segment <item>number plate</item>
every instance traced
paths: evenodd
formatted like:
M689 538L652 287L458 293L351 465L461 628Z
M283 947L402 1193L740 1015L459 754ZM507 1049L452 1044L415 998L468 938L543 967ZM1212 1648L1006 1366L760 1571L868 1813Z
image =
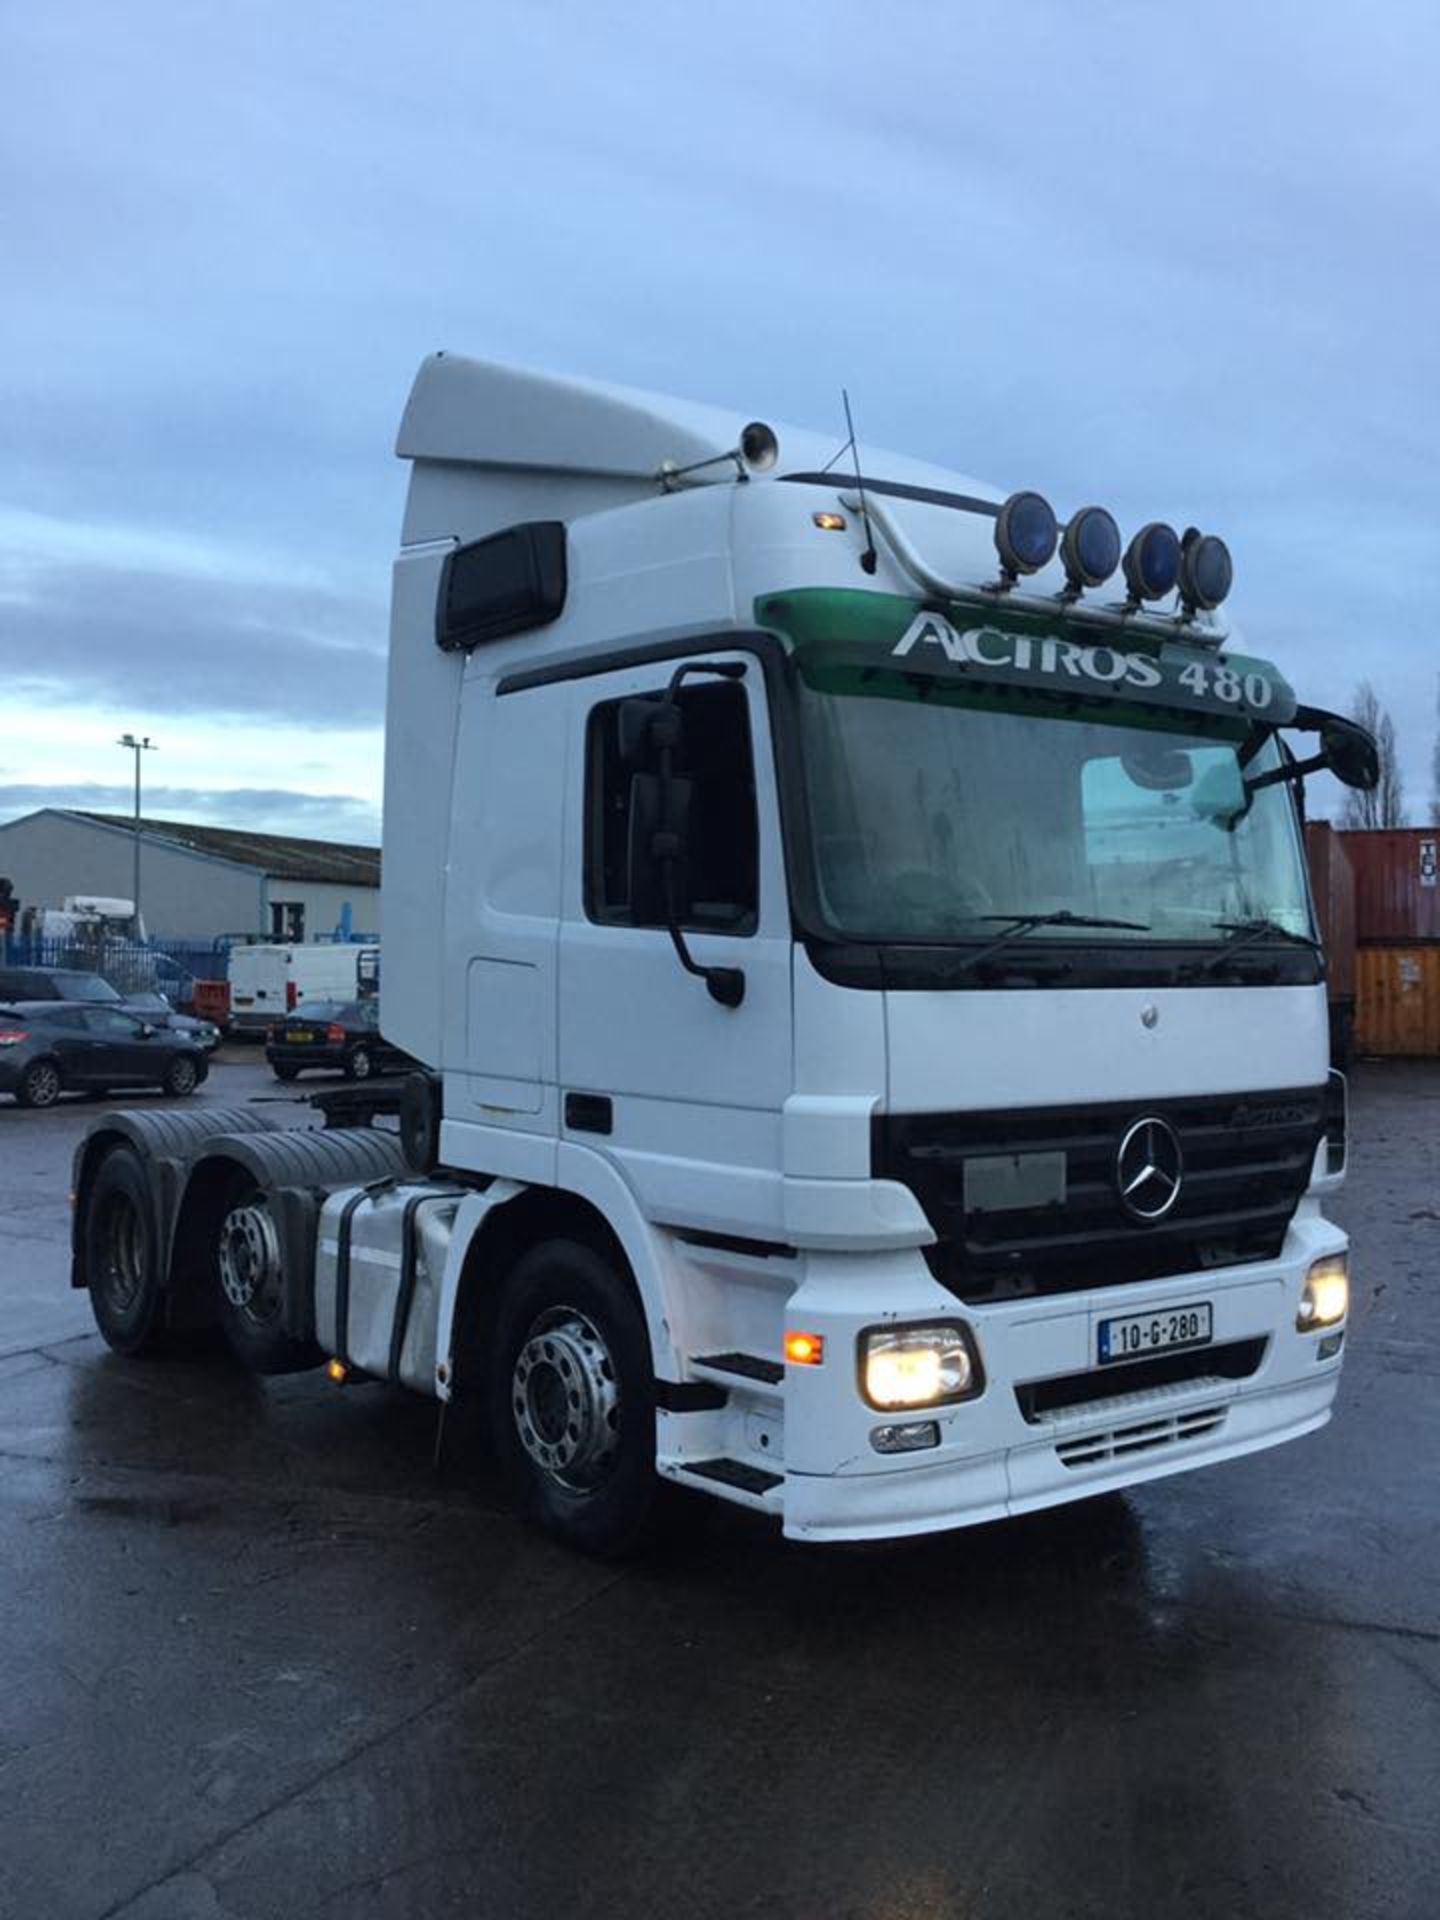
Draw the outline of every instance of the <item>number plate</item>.
M1098 1363L1103 1365L1206 1344L1212 1340L1212 1308L1210 1303L1193 1303L1125 1317L1102 1320L1098 1326Z
M296 1044L304 1044L314 1042L315 1034L309 1029L291 1029L284 1036L286 1043Z

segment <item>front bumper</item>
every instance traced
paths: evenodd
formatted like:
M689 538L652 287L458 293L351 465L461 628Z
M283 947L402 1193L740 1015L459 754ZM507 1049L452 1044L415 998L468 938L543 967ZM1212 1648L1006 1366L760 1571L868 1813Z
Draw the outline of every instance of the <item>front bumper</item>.
M1069 1501L1233 1458L1304 1435L1328 1420L1342 1362L1334 1329L1300 1335L1295 1324L1300 1293L1312 1261L1346 1249L1346 1237L1303 1200L1278 1259L1126 1286L965 1309L935 1284L918 1253L865 1258L812 1255L785 1310L786 1324L824 1335L826 1364L785 1369L782 1431L768 1438L768 1464L784 1473L764 1503L792 1538L839 1541L902 1536L973 1524ZM976 1399L949 1407L887 1416L866 1406L857 1388L856 1341L862 1327L939 1318L963 1318L975 1331L985 1372L985 1389ZM1213 1308L1213 1342L1194 1352L1195 1377L1127 1391L1124 1372L1097 1366L1097 1323L1103 1318L1202 1303ZM940 1444L925 1451L882 1456L870 1443L874 1428L893 1419L934 1420ZM1033 1386L1097 1392L1113 1376L1116 1392L1036 1412ZM1204 1369L1204 1356L1245 1349L1254 1354L1244 1378Z

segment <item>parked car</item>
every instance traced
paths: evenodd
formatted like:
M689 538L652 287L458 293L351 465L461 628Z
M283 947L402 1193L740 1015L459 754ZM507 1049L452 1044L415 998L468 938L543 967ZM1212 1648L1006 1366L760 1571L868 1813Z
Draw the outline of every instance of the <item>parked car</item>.
M0 1003L9 1004L55 1000L119 1004L123 996L98 973L81 969L38 966L0 966Z
M342 1070L351 1079L364 1079L381 1070L407 1070L417 1065L413 1058L384 1040L379 1031L379 1007L374 999L343 1001L310 1001L300 1010L267 1030L265 1055L278 1080L291 1081L303 1070L318 1069Z
M208 1053L213 1051L222 1037L220 1027L213 1022L177 1011L166 994L156 989L134 991L123 996L123 1005L146 1021L189 1036Z
M221 1031L215 1023L177 1012L165 994L157 989L145 987L124 995L99 974L79 969L41 967L0 967L0 1003L38 1002L50 1000L124 1006L149 1023L189 1035L208 1052L220 1043Z
M173 1097L191 1095L208 1074L208 1055L191 1036L157 1026L117 1005L44 1000L0 1007L0 1092L8 1092L23 1106L42 1108L54 1105L63 1091L80 1090L96 1096L117 1088L158 1087Z

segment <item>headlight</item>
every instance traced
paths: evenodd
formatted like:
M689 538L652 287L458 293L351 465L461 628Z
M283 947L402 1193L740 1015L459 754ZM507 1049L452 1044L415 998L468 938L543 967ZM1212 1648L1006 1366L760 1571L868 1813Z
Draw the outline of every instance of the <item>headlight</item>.
M946 1404L974 1397L983 1388L983 1379L971 1336L965 1327L952 1323L873 1328L861 1334L859 1350L861 1389L869 1405L885 1411Z
M1348 1309L1348 1255L1336 1253L1311 1264L1300 1300L1296 1323L1298 1331L1307 1332L1335 1325L1345 1319Z

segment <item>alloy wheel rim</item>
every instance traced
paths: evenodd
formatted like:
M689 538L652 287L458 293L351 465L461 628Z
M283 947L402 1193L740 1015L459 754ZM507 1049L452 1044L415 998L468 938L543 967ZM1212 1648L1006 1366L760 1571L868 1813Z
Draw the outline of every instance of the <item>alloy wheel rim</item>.
M576 1308L563 1306L548 1310L534 1322L516 1356L512 1372L511 1405L517 1433L526 1455L546 1476L571 1493L592 1494L612 1475L618 1458L620 1442L620 1397L613 1358L594 1322Z
M278 1234L273 1217L264 1202L256 1199L230 1209L222 1222L217 1243L217 1261L222 1292L233 1307L256 1326L269 1325L277 1316L283 1300L283 1267Z

